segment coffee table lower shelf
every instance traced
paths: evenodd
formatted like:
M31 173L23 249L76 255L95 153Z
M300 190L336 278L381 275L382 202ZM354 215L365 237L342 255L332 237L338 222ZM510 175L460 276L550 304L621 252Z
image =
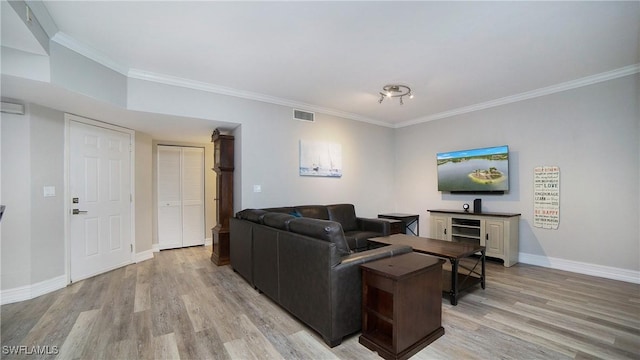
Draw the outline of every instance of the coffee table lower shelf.
M454 289L452 286L452 272L447 270L443 270L443 287L442 292L450 295L450 297L457 299L459 294L467 289L479 284L484 288L482 285L482 281L481 277L471 276L467 274L463 274L457 273L457 279L458 289Z

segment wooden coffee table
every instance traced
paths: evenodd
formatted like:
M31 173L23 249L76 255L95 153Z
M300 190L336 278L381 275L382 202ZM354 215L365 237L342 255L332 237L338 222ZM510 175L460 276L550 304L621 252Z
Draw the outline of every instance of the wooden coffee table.
M412 236L404 234L395 234L389 236L372 238L368 241L384 244L397 244L411 246L414 251L431 255L449 260L451 267L451 271L443 271L443 292L448 292L451 304L455 306L461 292L477 284L481 285L482 289L485 289L485 246L455 242ZM460 264L460 260L464 258L468 258L478 253L480 256L472 267L468 267ZM467 270L460 273L460 269ZM477 270L479 264L481 269Z

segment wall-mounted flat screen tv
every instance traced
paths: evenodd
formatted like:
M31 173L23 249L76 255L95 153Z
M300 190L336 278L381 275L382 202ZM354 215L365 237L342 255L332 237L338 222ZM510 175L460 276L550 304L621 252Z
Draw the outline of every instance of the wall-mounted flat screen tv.
M438 190L445 192L490 192L503 193L509 190L509 154L508 145L475 149L453 151L437 153L437 162Z

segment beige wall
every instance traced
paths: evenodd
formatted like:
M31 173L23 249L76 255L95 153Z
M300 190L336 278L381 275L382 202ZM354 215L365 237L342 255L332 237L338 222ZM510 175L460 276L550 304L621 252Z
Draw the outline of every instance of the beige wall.
M143 252L152 250L153 222L153 189L149 185L153 182L152 153L152 138L147 134L136 131L135 138L135 222L135 250L138 254Z

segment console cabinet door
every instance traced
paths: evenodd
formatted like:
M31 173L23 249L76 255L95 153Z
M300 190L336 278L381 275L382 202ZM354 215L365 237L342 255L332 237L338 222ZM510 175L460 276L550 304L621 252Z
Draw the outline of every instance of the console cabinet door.
M501 221L486 220L484 228L485 228L486 256L494 256L502 258L505 256L504 251L504 223Z
M449 222L450 217L438 216L430 215L431 223L431 237L435 239L450 241L450 237Z

